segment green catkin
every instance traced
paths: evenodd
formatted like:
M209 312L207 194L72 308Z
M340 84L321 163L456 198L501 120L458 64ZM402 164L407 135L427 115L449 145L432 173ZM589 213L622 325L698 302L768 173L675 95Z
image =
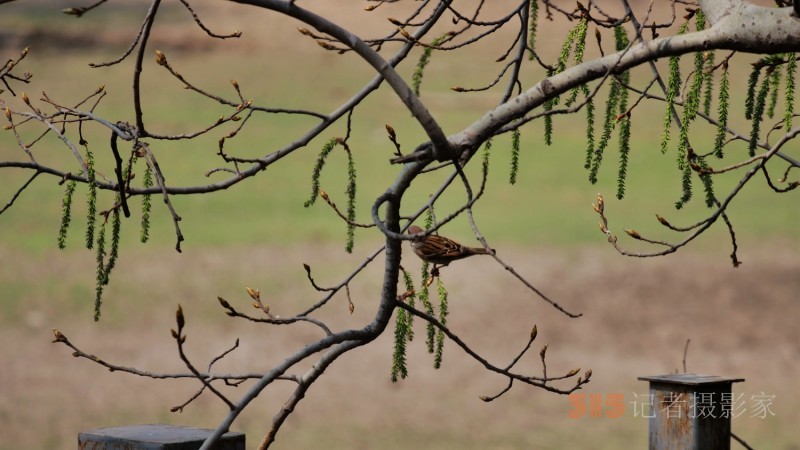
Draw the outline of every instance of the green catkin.
M618 173L617 198L621 200L624 198L625 192L625 183L627 174L628 160L630 152L631 120L630 116L626 116L621 120L619 134L620 132L620 145L619 149L620 153L620 159Z
M687 163L682 171L682 188L683 194L680 200L676 202L676 209L680 209L692 198L692 194L691 169Z
M587 144L586 149L586 155L584 168L590 169L594 152L594 123L595 119L594 112L594 103L589 89L585 84L581 86L586 99L586 122L587 126L586 133Z
M772 73L769 78L770 82L769 93L769 101L767 109L767 115L770 119L774 117L775 111L777 104L778 96L780 88L781 71L776 69Z
M440 302L439 317L439 321L443 326L447 324L448 306L448 299L447 301L448 294L440 278L437 277L437 289ZM439 329L436 336L436 347L434 361L434 368L438 370L441 366L443 355L443 350L445 334L441 329Z
M429 262L423 262L422 267L422 272L421 281L422 285L419 296L420 301L422 304L424 309L427 314L433 316L434 312L432 303L430 302L429 293L428 281L430 277L429 266ZM434 353L435 333L435 328L433 324L427 322L426 331L426 344L428 353Z
M304 204L305 208L314 204L319 194L319 180L322 169L325 165L326 159L337 143L337 138L332 138L324 145L316 161L312 174L312 193L310 198Z
M86 248L90 250L93 248L94 240L96 217L96 209L97 187L95 178L94 159L93 155L88 146L84 146L86 154L88 183L89 192L87 198L87 224L85 241L86 243Z
M722 77L720 83L718 110L718 124L714 147L714 155L718 158L723 158L724 155L723 150L728 120L729 98L729 83L727 65L723 69Z
M679 65L680 57L676 55L669 58L669 70L668 87L666 95L666 107L663 119L663 129L661 143L661 150L662 154L667 152L670 136L670 131L675 100L680 90L681 85L680 64ZM685 34L688 28L688 22L682 25L678 31L678 35Z
M543 109L546 114L544 116L544 140L546 145L549 146L552 144L553 122L552 114L549 114L558 103L560 98L556 97L544 102ZM557 72L549 69L547 76L549 78L556 74Z
M754 69L752 70L748 79L747 90L745 101L745 119L751 120L753 114L755 102L755 93L759 78L760 74L760 67L754 67Z
M485 142L484 147L484 149L482 155L482 165L486 168L488 169L489 161L489 157L491 150L492 143L492 139L490 138Z
M58 245L59 249L65 249L68 229L71 221L71 208L73 195L77 184L75 180L68 180L65 193L62 203L62 213L58 237Z
M786 76L786 83L785 94L786 108L784 118L784 127L787 131L791 129L792 125L792 120L794 109L795 76L796 68L796 53L790 53L787 55Z
M602 161L604 151L610 139L616 119L618 105L620 100L621 88L620 84L616 79L612 79L607 100L603 125L603 131L600 140L594 150L591 160L591 164L589 177L590 183L595 184L598 180L598 174Z
M683 169L687 163L687 152L689 144L689 130L692 123L695 120L700 103L700 95L703 84L703 69L704 61L701 53L697 52L695 56L694 72L692 78L691 84L687 92L682 116L677 159L679 169Z
M705 85L703 107L703 111L706 116L710 116L711 111L713 96L714 78L712 70L715 63L715 51L708 51L705 56L705 61L703 75Z
M415 303L416 293L411 275L404 270L402 272L405 285L407 291L411 292L411 295L408 296L406 300L411 307L415 307ZM407 334L406 332L407 341L412 341L414 337L413 328L412 329L414 316L409 313L406 318L406 320L408 327Z
M109 253L109 258L105 268L105 272L103 282L104 285L108 285L111 271L114 269L118 256L119 248L121 221L119 210L119 208L115 208L112 213L112 230L111 249ZM117 196L117 201L119 204L119 196Z
M98 234L95 250L96 248L97 275L94 310L94 320L99 322L102 302L102 295L104 290L106 271L104 262L105 258L105 230L106 224L104 221Z
M715 205L715 195L714 191L713 182L711 175L707 173L704 173L699 176L703 185L705 194L705 200L706 206L710 208ZM705 162L705 158L699 157L698 160L698 165L703 169L708 169L709 167L707 163Z
M429 289L428 282L431 276L429 269L431 265L427 262L423 262L421 270L421 281L422 285L419 297L420 301L423 305L425 312L433 317L434 313L433 306L429 297ZM435 335L435 328L433 324L427 322L426 331L426 344L428 352L432 354L434 353ZM423 224L426 230L430 229L433 225L433 215L432 211L429 207L426 211L425 218Z
M562 45L557 62L556 67L554 74L563 72L566 68L566 64L572 49L576 36L577 31L577 27L570 29L565 40Z
M702 52L695 52L694 69L691 84L686 94L679 135L679 142L677 156L677 166L682 172L682 180L681 184L683 192L681 199L676 204L676 208L681 208L692 198L692 193L691 172L688 159L689 139L689 131L700 107L701 93L704 81L704 77L703 70L705 62ZM710 176L707 180L710 184ZM698 28L702 25L698 24Z
M760 132L760 128L763 116L767 97L770 85L770 72L764 78L761 84L754 106L752 116L752 125L749 146L749 156L754 157Z
M618 110L620 116L619 137L619 147L620 157L618 173L617 199L623 199L625 191L625 184L627 173L628 159L630 151L631 121L628 112L628 91L624 86L620 85L619 101ZM621 51L628 47L629 42L626 31L620 26L615 28L615 34L616 50ZM626 86L630 81L630 73L626 71L618 76Z
M425 67L427 66L430 61L434 47L436 47L442 43L449 35L447 32L432 41L430 45L425 47L412 76L412 90L416 96L420 96L420 89Z
M351 151L347 150L348 160L348 184L346 190L348 200L347 215L348 219L347 228L347 233L346 252L351 254L354 246L354 238L356 202L356 172L353 155Z
M142 197L142 211L141 222L140 239L141 243L146 243L149 239L151 205L151 194L144 194ZM144 188L149 188L153 186L152 171L148 163L144 173L143 182Z
M403 309L397 308L396 313L396 319L394 339L394 349L392 362L391 379L393 383L398 381L399 378L405 379L408 375L406 356L406 349L408 326L407 317L410 315Z
M528 43L530 50L529 57L530 61L534 59L534 55L536 40L536 36L538 21L538 0L530 0L530 5L529 20L528 27L529 25L528 36Z
M576 65L583 63L586 43L586 36L588 28L588 17L583 17L576 27L574 42L575 46L574 51L574 60ZM581 86L577 86L571 90L570 94L566 102L565 101L566 106L571 106L577 98L580 89L582 85Z
M517 174L519 166L520 140L520 133L519 129L515 129L512 133L512 142L511 165L509 183L513 185L516 183L517 178Z

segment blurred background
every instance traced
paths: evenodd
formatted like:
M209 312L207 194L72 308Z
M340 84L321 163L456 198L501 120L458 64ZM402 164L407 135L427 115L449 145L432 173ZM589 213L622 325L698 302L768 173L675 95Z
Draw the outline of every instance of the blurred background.
M681 192L673 151L663 156L658 149L663 105L643 103L635 112L626 199L616 200L616 140L609 147L597 186L590 184L584 168L585 114L554 118L554 145L545 146L541 120L523 128L518 183L509 185L510 136L494 139L486 196L475 206L476 223L498 253L536 286L581 318L569 319L538 299L490 259L472 258L443 269L442 278L450 294L450 324L454 332L500 367L517 355L535 323L539 331L536 347L548 343L548 374L591 368L594 374L585 394L624 394L627 408L622 418L567 418L572 406L566 397L519 385L491 404L478 399L499 392L507 384L446 342L443 368L434 371L419 322L409 353L409 379L390 383L392 333L338 360L314 386L280 432L274 448L612 448L647 446L647 424L630 403L648 390L636 377L681 371L685 342L691 338L686 364L689 372L747 378L735 387L745 403L745 412L733 420L733 431L756 448L799 449L800 441L793 429L800 417L795 375L800 361L800 269L797 194L776 195L758 178L747 186L728 208L744 265L732 269L730 236L721 222L677 254L653 260L620 257L597 228L598 217L590 205L603 192L611 229L631 249L648 250L623 234L624 227L658 239L682 239L657 224L656 212L678 226L693 223L708 215L698 186L692 203L678 212L673 207ZM81 349L114 363L155 372L184 371L170 333L178 303L185 310L190 358L201 367L240 338L240 347L215 367L222 372L262 372L320 335L314 327L261 327L226 317L216 296L247 312L247 286L259 289L275 315L294 314L320 298L307 282L302 263L310 264L319 285L337 284L382 243L378 231L357 229L354 253L344 253L345 226L322 201L306 209L313 163L326 140L347 133L343 120L305 147L255 177L213 195L172 196L186 241L178 255L169 211L153 196L151 242L139 243L139 200L132 201L133 216L122 224L121 254L105 294L101 321L92 321L96 256L83 247L86 219L85 185L77 188L66 250L56 246L64 187L54 177L39 176L0 220L0 449L75 449L77 432L91 428L144 423L167 423L213 428L225 415L226 405L206 395L176 414L169 411L195 393L198 383L150 380L107 371L50 342L56 327ZM153 60L157 48L191 84L229 99L237 99L229 80L236 79L245 98L263 106L333 111L373 77L370 68L353 55L327 52L296 30L300 23L256 8L206 0L191 2L199 16L217 33L243 32L241 39L213 40L198 28L179 1L163 3L147 48L142 81L144 116L150 132L175 135L201 129L231 111L186 89ZM41 107L42 92L58 103L75 104L104 84L107 94L94 112L111 121L134 121L132 102L133 55L116 66L95 69L88 65L117 59L130 45L147 12L147 2L123 0L108 3L78 19L60 13L75 4L61 1L27 0L0 5L0 46L7 60L31 47L19 70L34 73L29 85L11 84ZM448 135L465 128L498 102L503 88L464 95L449 88L487 85L504 64L496 62L517 31L508 27L462 52L435 52L424 74L421 97ZM370 222L369 207L400 169L387 163L394 150L383 125L392 124L406 153L424 140L422 131L385 85L354 110L351 143L358 173L358 222ZM222 165L216 142L233 128L224 128L190 141L151 142L169 185L187 186L219 181L227 174L204 174ZM317 123L313 118L262 115L226 144L227 153L255 158L282 148ZM306 6L367 38L383 37L393 29L386 17L404 17L414 4L399 1L365 13L366 3L322 1ZM345 296L337 296L320 316L337 329L360 327L372 320L378 300L382 265L379 260L350 286L356 312L349 314ZM246 433L251 448L259 442L292 386L286 384L266 391L232 428ZM331 153L320 183L340 207L346 204L346 157L339 149ZM752 58L732 61L733 125L743 125L744 89ZM33 147L40 161L72 171L74 156L50 135ZM538 41L544 56L553 62L570 23L542 21ZM94 125L83 130L103 173L112 175L107 131ZM421 178L405 199L404 213L416 211L447 175L436 173ZM2 169L2 205L31 176L27 171ZM10 131L0 133L0 160L26 160ZM474 242L466 217L446 225L442 233L466 243ZM466 200L463 188L455 185L436 207L440 217ZM775 395L769 417L752 417L752 395ZM716 181L718 195L735 185L745 172L740 169ZM518 371L540 374L537 350L518 363ZM499 18L514 2L493 2L484 9L487 18ZM521 76L528 87L543 76L541 68L528 65ZM409 80L422 50L417 49L399 70ZM712 143L713 129L697 128L695 142ZM418 279L420 262L413 256L402 263ZM730 146L730 162L743 158L745 146ZM477 163L466 171L476 186L481 178ZM98 209L109 209L114 198L103 192ZM20 109L22 102L5 91L2 100ZM633 72L634 81L647 81L648 70ZM22 135L30 140L42 131L30 126ZM594 41L587 46L587 58L598 53ZM597 101L598 124L604 105ZM794 143L785 150L798 157Z

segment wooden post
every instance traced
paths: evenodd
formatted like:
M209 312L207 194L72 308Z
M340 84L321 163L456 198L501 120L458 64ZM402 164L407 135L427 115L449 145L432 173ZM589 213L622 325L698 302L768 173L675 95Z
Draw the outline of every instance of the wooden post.
M668 375L640 377L637 379L650 382L649 450L730 450L732 406L732 383L745 381L744 379L682 373Z
M80 433L78 437L78 450L198 450L206 438L210 436L213 430L156 424L154 425L142 425L107 428L101 428ZM223 435L214 447L215 450L245 450L245 434L236 432L228 432Z

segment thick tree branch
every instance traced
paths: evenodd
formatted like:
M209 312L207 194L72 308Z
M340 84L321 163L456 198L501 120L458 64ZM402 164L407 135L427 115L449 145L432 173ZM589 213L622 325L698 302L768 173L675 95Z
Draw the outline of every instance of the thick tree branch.
M519 119L548 100L566 92L573 88L604 77L609 71L614 74L623 72L633 67L664 57L711 49L724 49L758 53L767 49L771 52L800 51L800 40L796 39L800 32L800 21L790 15L791 8L774 9L749 6L731 10L714 26L705 30L681 35L664 37L639 43L623 51L582 63L541 81L516 97L486 113L479 119L465 129L449 138L456 154L475 151L478 146L504 125Z
M327 19L301 7L290 1L276 0L232 0L240 3L247 4L276 11L295 18L333 37L353 50L375 69L392 88L400 99L419 122L433 144L434 148L434 157L440 161L451 160L451 153L447 139L441 128L425 106L414 93L402 77L394 69L391 64L382 57L362 40L350 32ZM451 0L445 0L439 7L449 4Z

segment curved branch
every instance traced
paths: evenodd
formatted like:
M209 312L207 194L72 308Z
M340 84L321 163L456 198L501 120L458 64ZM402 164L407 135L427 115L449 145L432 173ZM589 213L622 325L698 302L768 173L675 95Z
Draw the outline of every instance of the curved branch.
M327 19L312 12L298 6L292 1L270 0L232 0L238 3L246 4L276 11L295 18L333 37L353 50L375 69L392 88L400 99L414 116L423 128L433 144L434 157L440 161L451 159L450 145L443 131L434 118L408 85L390 63L357 36ZM451 0L441 1L439 9L449 4ZM438 20L438 15L429 22L430 26Z
M687 34L660 38L634 45L628 49L577 65L543 80L516 97L486 113L479 119L465 129L448 138L456 154L476 151L478 145L490 137L504 125L520 118L546 101L585 83L604 77L607 73L618 74L638 65L664 57L711 49L726 49L747 52L761 52L766 46L771 52L800 51L800 42L796 38L800 33L800 22L790 15L791 8L762 8L750 6L739 8L733 8L712 27L705 30Z
M471 348L461 339L434 317L428 314L402 302L396 302L396 306L432 324L440 330L466 353L482 365L488 370L505 376L511 379L515 380L544 389L551 392L566 395L580 388L586 381L582 380L574 386L568 389L559 389L546 384L548 382L570 378L578 373L577 371L569 373L563 376L546 378L548 377L525 376L512 372L508 369L502 368L494 365L480 355Z
M140 34L141 38L141 42L137 55L134 73L133 88L134 105L137 129L140 136L146 136L146 132L143 121L143 112L141 104L140 83L144 54L154 20L160 4L161 0L154 0L146 16L144 25Z

